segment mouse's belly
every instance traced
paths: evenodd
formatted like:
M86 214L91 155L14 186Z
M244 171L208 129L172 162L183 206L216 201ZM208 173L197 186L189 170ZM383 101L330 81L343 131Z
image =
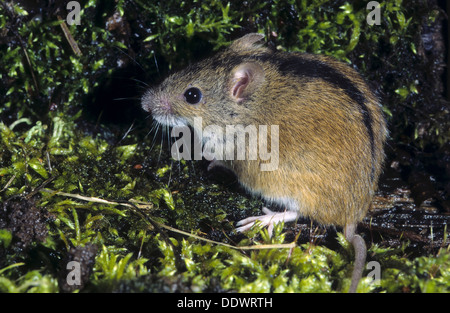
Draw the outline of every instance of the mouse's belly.
M260 196L267 201L287 210L296 211L302 216L310 218L322 224L332 224L340 226L344 226L349 223L359 222L364 217L370 204L373 192L368 184L358 184L350 178L338 173L324 173L298 170L291 168L279 168L273 171L258 171L256 175L251 175L255 165L247 162L246 166L238 165L234 163L233 168L241 184L253 195Z

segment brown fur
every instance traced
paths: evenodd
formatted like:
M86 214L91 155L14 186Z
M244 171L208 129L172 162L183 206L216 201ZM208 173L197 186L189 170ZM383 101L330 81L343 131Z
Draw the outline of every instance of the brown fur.
M198 116L203 118L204 125L254 125L279 125L279 165L276 171L260 171L260 159L255 161L243 160L225 161L221 163L234 170L239 180L250 192L324 224L330 224L350 228L347 237L351 242L354 238L356 224L362 220L370 206L378 181L384 156L383 148L387 133L385 121L377 98L357 72L349 66L330 57L307 54L291 54L272 51L258 43L263 37L258 34L249 34L233 42L229 48L216 56L194 65L167 78L158 89L149 91L143 98L143 108L158 117L164 123L175 125L184 123L193 126L193 118ZM291 60L315 65L318 71L326 67L328 72L343 79L336 82L319 74L297 75L294 69L281 65L283 60ZM204 96L199 104L193 105L186 103L183 94L189 87L198 87ZM364 101L364 107L351 95L355 90ZM368 111L364 119L362 106Z

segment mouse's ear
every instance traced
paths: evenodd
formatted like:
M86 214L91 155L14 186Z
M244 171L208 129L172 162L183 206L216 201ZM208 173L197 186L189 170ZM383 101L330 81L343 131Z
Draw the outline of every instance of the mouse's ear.
M254 62L246 62L236 67L232 72L230 84L230 90L232 98L239 102L243 100L252 94L261 86L265 79L265 75L264 70L261 65Z
M237 51L247 50L256 48L261 46L263 44L261 43L257 45L255 44L260 41L265 37L263 34L257 33L250 33L236 40L230 45L230 49Z

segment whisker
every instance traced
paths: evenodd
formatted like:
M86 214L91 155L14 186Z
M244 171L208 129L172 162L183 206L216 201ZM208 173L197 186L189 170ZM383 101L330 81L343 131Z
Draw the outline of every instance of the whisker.
M132 100L136 100L136 101L141 99L141 97L137 96L133 96L135 97L128 97L118 98L114 98L113 101L117 101Z
M173 161L171 158L170 164L170 168L168 180L167 185L167 187L169 187L171 182L172 174L173 165Z
M153 51L153 56L155 63L156 69L159 76L161 77L161 75L158 64L156 57L156 55Z
M158 165L160 162L162 153L162 149L164 140L164 135L166 128L166 126L164 125L162 125L161 141L160 144L160 150L158 158Z
M135 130L133 129L135 121L134 119L133 121L128 129L119 141L118 143L122 142L128 135L132 130Z
M156 139L161 129L161 126L155 121L152 126L150 130L149 134L153 132L154 134L152 141L152 144L151 149L152 151L156 143Z
M142 85L142 86L139 87L148 88L151 86L149 84L139 79L132 77L134 78L130 78L130 80L132 80Z
M155 121L154 121L150 130L148 134L148 135L153 132L154 133L151 146L150 148L153 152L154 146L155 148L156 141L158 134L159 133L161 128L160 124Z
M129 59L133 61L133 63L137 65L144 73L145 71L145 70L142 65L138 62L137 62L135 58L134 58L129 54L122 49L121 49L117 47L114 48L120 51L118 52L120 52L128 57Z

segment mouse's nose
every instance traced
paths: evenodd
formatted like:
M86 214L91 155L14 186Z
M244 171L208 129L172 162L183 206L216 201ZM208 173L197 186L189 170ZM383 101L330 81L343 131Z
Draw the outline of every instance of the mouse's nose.
M163 112L167 114L171 114L173 113L171 104L170 104L169 100L165 97L161 97L159 100L160 107Z

